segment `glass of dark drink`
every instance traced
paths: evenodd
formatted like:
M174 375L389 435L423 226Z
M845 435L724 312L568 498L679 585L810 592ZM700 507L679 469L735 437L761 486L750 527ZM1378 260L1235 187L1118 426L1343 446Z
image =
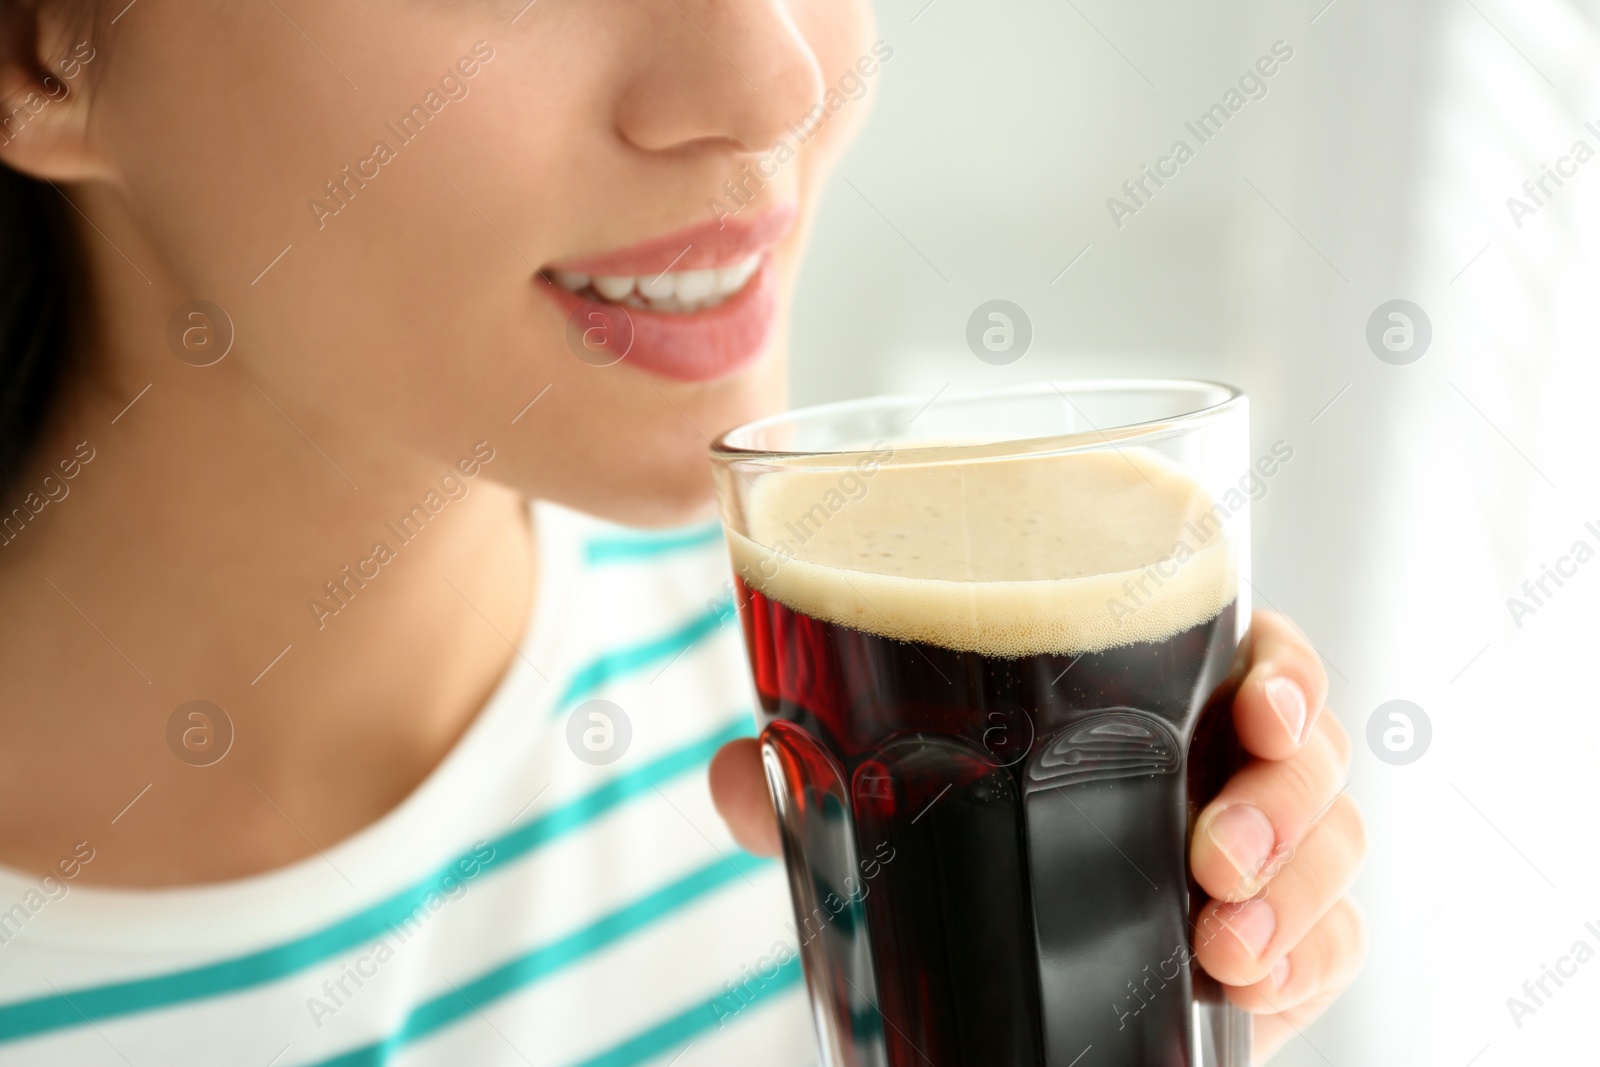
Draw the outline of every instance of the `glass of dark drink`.
M825 1066L838 1067L1243 1067L1250 1062L1250 1022L1194 960L1205 894L1192 883L1186 859L1196 815L1243 760L1230 717L1236 655L1248 624L1248 414L1243 393L1211 382L1151 381L1035 385L985 393L850 402L785 414L729 432L712 447L741 616L760 701L761 748L783 839L799 944Z

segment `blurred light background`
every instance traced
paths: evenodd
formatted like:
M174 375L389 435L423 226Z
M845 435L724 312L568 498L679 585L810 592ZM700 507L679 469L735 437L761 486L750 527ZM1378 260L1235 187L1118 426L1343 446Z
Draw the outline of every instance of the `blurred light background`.
M1229 380L1251 393L1256 451L1287 441L1296 454L1254 508L1256 603L1289 613L1319 648L1332 679L1332 705L1356 740L1353 790L1367 812L1372 854L1356 890L1370 917L1371 959L1355 990L1273 1062L1286 1067L1594 1062L1600 959L1580 967L1533 1012L1515 1020L1506 1002L1581 941L1600 952L1600 764L1592 658L1600 656L1600 558L1533 603L1522 589L1582 542L1600 550L1600 461L1597 456L1600 158L1582 165L1516 219L1506 203L1583 142L1600 151L1600 3L1589 0L1346 0L1218 5L1100 0L881 0L880 33L895 53L873 84L874 114L829 188L801 285L794 329L796 403L1052 378L1182 375ZM1032 320L1033 347L1014 365L991 366L967 350L966 321L981 302L1012 300ZM1416 762L1391 766L1365 740L1373 712L1395 698L1415 702L1431 722L1432 739ZM1396 298L1415 302L1431 321L1432 343L1411 363L1383 362L1368 345L1368 318ZM1205 146L1186 129L1280 40L1294 53ZM1119 229L1106 204L1181 137L1197 152ZM1537 609L1515 620L1506 601L1515 595Z

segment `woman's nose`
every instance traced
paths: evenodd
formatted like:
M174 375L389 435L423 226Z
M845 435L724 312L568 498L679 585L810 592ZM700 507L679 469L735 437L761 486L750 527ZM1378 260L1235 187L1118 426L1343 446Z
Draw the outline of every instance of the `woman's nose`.
M663 151L700 141L726 141L750 152L767 151L784 132L786 124L803 122L808 112L822 97L823 81L816 55L789 15L784 0L652 0L676 9L653 21L653 33L639 36L631 76L617 104L617 128L629 142L644 150Z

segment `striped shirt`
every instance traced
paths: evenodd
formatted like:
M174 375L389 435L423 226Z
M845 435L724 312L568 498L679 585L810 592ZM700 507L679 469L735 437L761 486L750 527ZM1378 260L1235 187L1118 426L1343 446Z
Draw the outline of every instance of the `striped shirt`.
M495 694L444 761L399 807L349 839L287 868L224 884L157 890L111 890L0 869L0 1031L0 1064L379 1067L445 1064L622 1067L637 1064L811 1065L817 1060L781 865L739 851L711 806L705 767L721 743L753 733L751 689L716 526L642 535L540 505L540 587L527 638Z

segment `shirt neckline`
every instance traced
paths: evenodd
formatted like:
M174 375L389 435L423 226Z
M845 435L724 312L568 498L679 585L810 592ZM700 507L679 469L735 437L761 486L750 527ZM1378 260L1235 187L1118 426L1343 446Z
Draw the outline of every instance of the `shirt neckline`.
M550 729L552 708L571 657L563 654L569 627L565 625L581 568L581 538L575 515L548 504L531 506L537 549L537 586L518 652L467 729L435 768L394 808L338 843L285 866L236 879L176 887L146 888L65 884L68 893L41 906L11 940L18 943L101 951L213 952L289 936L369 906L491 834L473 832L485 823L479 801L504 779L499 774ZM42 877L0 864L0 901L5 909L40 888ZM514 813L492 813L503 821ZM359 871L353 886L348 871Z

